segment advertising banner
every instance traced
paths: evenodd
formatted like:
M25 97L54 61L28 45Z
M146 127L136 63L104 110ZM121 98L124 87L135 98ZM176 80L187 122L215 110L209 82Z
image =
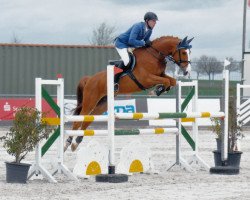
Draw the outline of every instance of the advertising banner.
M33 98L1 98L0 101L0 121L7 120L13 120L15 113L16 112L18 108L26 106L29 107L35 107L35 99ZM42 111L46 113L47 115L47 117L55 117L56 115L52 109L47 103L44 99L42 102Z
M35 107L35 99L33 98L1 98L0 101L0 121L7 120L13 120L15 113L16 112L18 108L25 106L31 107ZM115 103L115 112L120 113L131 113L136 112L136 106L135 99L130 99L128 100L116 100ZM66 99L64 101L64 111L66 115L72 115L76 106L76 100L72 100ZM56 117L56 115L52 109L47 103L44 99L42 102L42 111L46 113L48 118L49 117ZM106 112L102 114L107 114L107 112ZM56 101L56 99L53 100Z
M128 100L115 100L115 108L114 108L116 113L132 113L136 112L136 100L134 99L130 99ZM64 102L65 107L64 105L65 110L64 111L66 115L73 115L74 109L76 106L76 100L73 100L65 99ZM104 115L107 115L107 112L105 112Z

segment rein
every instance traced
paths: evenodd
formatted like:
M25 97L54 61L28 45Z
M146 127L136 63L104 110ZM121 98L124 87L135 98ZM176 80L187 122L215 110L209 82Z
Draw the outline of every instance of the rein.
M160 51L155 48L151 46L148 48L146 48L146 51L150 53L148 54L150 54L158 60L164 64L166 64L167 63L165 59L167 56L168 55L166 55ZM151 51L149 50L150 48L156 51L157 55L156 55Z
M187 63L187 65L186 66L192 62L188 60L182 60L181 58L181 54L180 49L176 49L176 51L171 55L166 56L167 58L167 59L171 61L179 66L180 66L181 63ZM179 60L177 61L174 60L174 56L176 52L177 53L178 51L179 55Z
M163 63L166 64L167 62L166 58L170 61L174 63L175 64L177 64L180 68L180 64L183 63L187 63L187 65L191 63L191 61L187 60L182 60L181 58L181 54L180 49L176 49L176 51L171 55L167 55L155 48L151 46L145 50L147 50L147 52L148 52L154 57ZM179 53L179 59L177 62L174 58L175 53L179 52L177 53ZM158 55L156 55L150 52L149 48L151 48L156 51Z

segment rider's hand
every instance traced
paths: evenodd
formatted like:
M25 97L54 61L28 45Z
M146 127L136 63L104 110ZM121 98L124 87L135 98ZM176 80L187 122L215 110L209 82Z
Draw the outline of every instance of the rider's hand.
M145 47L150 47L152 44L153 43L149 40L145 42Z

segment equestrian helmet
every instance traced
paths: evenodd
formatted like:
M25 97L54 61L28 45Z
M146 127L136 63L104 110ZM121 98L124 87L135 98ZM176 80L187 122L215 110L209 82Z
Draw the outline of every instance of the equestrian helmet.
M152 12L147 12L144 16L144 21L153 20L159 21L158 20L158 18L156 14Z

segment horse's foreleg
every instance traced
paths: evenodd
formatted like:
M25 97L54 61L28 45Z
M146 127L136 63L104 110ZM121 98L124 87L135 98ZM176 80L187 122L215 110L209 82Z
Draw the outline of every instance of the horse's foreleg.
M171 84L170 79L166 77L162 76L159 76L151 74L147 77L147 81L153 86L160 84L163 84L165 88L168 88Z
M176 79L172 77L165 74L162 74L162 77L169 79L170 83L170 86L176 86Z

